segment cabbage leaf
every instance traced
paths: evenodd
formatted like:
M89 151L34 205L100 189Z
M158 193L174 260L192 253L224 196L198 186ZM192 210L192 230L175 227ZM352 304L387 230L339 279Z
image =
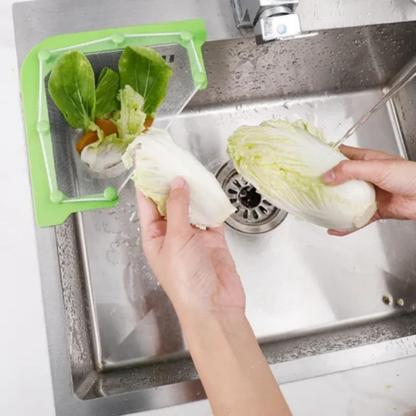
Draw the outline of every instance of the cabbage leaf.
M328 186L320 180L323 174L347 158L327 144L322 131L299 120L292 124L284 120L269 120L256 127L242 126L228 140L228 154L233 161L237 171L274 205L298 217L327 228L343 231L362 227L369 221L376 211L375 192L373 185L363 181L353 180L338 186Z
M113 120L116 124L118 128L120 137L122 137L128 144L134 140L138 135L142 133L145 128L144 124L146 119L146 115L143 110L144 100L140 94L136 92L127 84L119 93L119 98L121 105L121 110L113 115Z
M123 155L129 144L126 141L114 134L105 137L104 132L94 123L90 123L89 130L92 131L97 131L99 140L85 147L81 154L81 160L89 166L91 170L98 173L102 173L106 170L111 168L120 163Z
M136 188L155 202L161 215L166 216L166 203L169 196L173 179L177 177L181 177L186 180L190 188L190 223L201 228L216 227L222 224L235 210L213 174L206 169L192 154L176 145L167 131L155 128L151 128L145 133L136 138L127 150L123 158L126 168L130 169L134 164L134 180Z

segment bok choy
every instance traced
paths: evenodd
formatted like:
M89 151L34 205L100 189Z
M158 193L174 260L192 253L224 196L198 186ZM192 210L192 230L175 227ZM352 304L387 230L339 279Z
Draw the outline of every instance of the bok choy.
M87 58L81 52L75 51L64 53L59 57L54 65L48 84L49 93L66 120L73 128L88 130L89 124L94 121L96 109L95 81L93 69Z
M334 150L325 142L322 131L304 123L300 120L292 124L283 120L271 120L254 127L242 126L229 138L228 152L238 172L275 206L301 218L320 226L341 231L347 231L362 227L367 224L377 210L374 186L364 181L353 180L337 186L329 186L322 183L321 176L340 162L347 159L338 151Z
M76 148L82 160L92 170L105 176L116 176L124 171L121 156L133 140L152 124L156 111L165 98L168 84L173 70L158 53L149 48L137 46L129 46L124 49L119 62L118 73L106 67L102 70L96 84L93 68L88 58L78 51L70 51L60 56L52 68L48 89L53 100L69 124L76 129L83 129L84 133L78 142ZM117 164L122 169L113 169Z

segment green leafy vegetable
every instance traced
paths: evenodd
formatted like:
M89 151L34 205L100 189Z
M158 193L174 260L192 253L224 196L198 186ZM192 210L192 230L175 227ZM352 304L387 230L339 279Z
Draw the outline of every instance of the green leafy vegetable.
M256 187L261 194L276 206L294 215L324 227L342 231L363 227L376 212L375 191L372 185L363 181L353 180L338 186L328 186L322 183L320 176L347 158L337 151L333 151L325 141L322 131L299 120L292 124L286 121L269 120L256 127L242 126L229 138L228 152L237 170L245 179Z
M120 169L117 172L124 170L124 166L120 162L123 154L131 142L144 131L145 127L146 114L142 110L144 103L143 97L134 91L130 86L126 86L124 89L120 90L119 95L121 106L121 110L114 113L112 121L116 123L119 135L111 134L106 137L103 131L94 123L90 123L89 128L90 131L97 131L99 140L85 147L81 154L81 159L94 171L98 173L102 173L120 163Z
M190 207L189 211L190 223L202 228L211 227L216 227L222 224L235 210L213 174L206 169L192 154L176 145L167 131L151 127L147 132L139 136L128 148L123 157L123 161L127 169L135 165L134 178L136 187L155 202L161 215L166 216L166 203L170 193L172 180L176 177L183 177L189 185L190 191Z
M143 97L132 89L128 84L119 93L119 98L121 105L121 110L115 114L114 119L119 131L120 136L129 143L133 141L138 135L142 133L145 128L144 124L146 119L146 115L143 111L144 101Z
M98 80L98 83L96 91L96 118L108 118L111 114L111 113L120 108L120 104L117 98L118 93L120 86L120 79L119 74L109 68L104 68L102 71Z
M60 56L57 60L52 70L48 85L50 94L55 103L67 121L72 127L87 130L89 125L95 118L96 102L94 73L91 65L87 58L81 53L76 51L71 51Z
M148 48L137 46L128 46L124 50L119 63L119 68L121 87L122 89L128 85L132 88L144 98L144 106L143 111L149 116L153 116L157 109L163 101L166 96L167 87L173 70L157 52Z
M152 122L155 112L165 98L168 83L173 70L156 51L150 49L131 45L124 50L119 63L120 75L108 68L104 68L99 76L96 89L93 69L88 59L81 52L71 51L59 57L52 70L49 82L49 93L71 127L84 129L86 133L77 144L77 149L81 154L81 158L93 171L107 175L115 172L119 173L125 168L120 159L130 143L134 141ZM110 130L102 123L110 123L115 123Z

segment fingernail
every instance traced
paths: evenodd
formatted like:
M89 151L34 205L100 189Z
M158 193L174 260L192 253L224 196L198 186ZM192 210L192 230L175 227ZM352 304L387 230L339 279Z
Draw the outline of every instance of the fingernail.
M175 189L180 189L185 188L186 184L186 181L185 183L184 179L178 177L174 179L171 185L172 190Z
M322 177L322 182L327 184L331 183L335 181L335 173L331 168L331 170L325 173Z

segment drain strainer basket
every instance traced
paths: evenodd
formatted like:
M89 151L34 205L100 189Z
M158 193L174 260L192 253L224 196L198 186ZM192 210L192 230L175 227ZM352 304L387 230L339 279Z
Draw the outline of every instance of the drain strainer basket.
M23 64L21 78L23 106L36 221L39 227L57 225L63 222L71 213L114 206L118 201L118 193L124 186L130 175L127 171L117 177L104 177L93 172L82 162L76 151L75 145L81 134L69 126L49 95L47 85L51 70L58 57L67 51L76 50L84 53L91 63L97 78L103 68L108 67L117 71L119 59L125 47L131 45L147 46L156 50L174 70L169 83L166 98L156 114L154 126L160 128L167 128L183 109L197 91L206 87L207 79L201 49L206 39L205 26L203 20L189 20L185 21L109 30L63 35L44 40L31 51Z
M232 161L229 161L218 171L217 178L230 201L236 209L236 212L225 222L232 228L243 233L250 234L259 234L267 232L277 227L286 217L287 213L275 207L266 199L262 197L260 193L239 174L234 167Z

